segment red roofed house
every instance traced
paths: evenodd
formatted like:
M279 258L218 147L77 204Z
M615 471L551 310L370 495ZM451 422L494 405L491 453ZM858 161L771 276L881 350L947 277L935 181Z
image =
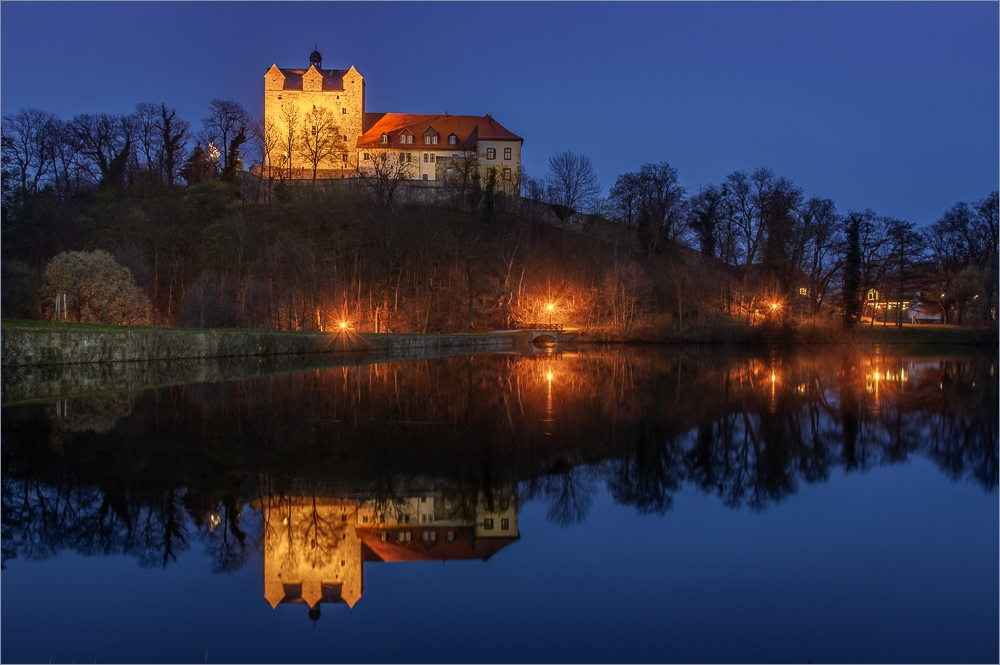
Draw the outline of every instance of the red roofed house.
M480 177L485 179L492 168L499 183L516 183L521 169L521 147L524 140L505 128L490 115L478 116L389 113L368 113L365 109L365 81L353 66L347 70L322 69L322 55L313 50L308 69L271 67L265 75L264 121L266 141L265 168L273 169L281 178L347 178L366 173L380 165L390 164L400 178L444 184L467 168L471 160L478 164Z

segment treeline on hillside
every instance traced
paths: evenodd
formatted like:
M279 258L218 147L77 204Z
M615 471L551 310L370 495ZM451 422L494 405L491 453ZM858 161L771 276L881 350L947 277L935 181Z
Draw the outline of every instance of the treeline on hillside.
M269 145L262 124L235 101L216 99L197 133L166 104L140 104L127 115L80 115L68 121L29 108L3 118L3 317L54 319L61 302L60 320L328 331L345 322L360 330L442 332L503 328L547 320L582 327L598 337L658 339L692 327L796 323L901 322L905 306L942 315L947 322L995 325L997 312L997 192L973 203L957 203L926 229L867 210L839 214L832 200L814 197L766 168L730 174L723 182L687 191L669 163L649 164L619 176L606 199L588 158L568 152L553 156L544 178L522 177L518 187L500 186L492 172L483 180L475 167L428 197L425 189L408 188L403 171L388 168L342 182L262 181L244 168L262 164Z

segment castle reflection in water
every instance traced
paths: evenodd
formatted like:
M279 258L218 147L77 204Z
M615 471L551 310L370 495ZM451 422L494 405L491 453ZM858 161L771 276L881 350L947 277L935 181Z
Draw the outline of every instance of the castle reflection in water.
M503 548L519 539L516 494L511 493L505 505L488 508L483 497L472 506L453 503L440 492L426 492L394 501L381 501L374 499L299 497L269 497L253 508L261 511L264 523L264 596L273 608L288 603L305 603L310 609L310 616L317 619L321 603L345 603L352 608L363 595L364 563L471 560L485 561Z
M825 483L837 468L849 474L923 457L950 478L996 492L998 481L998 387L996 346L921 354L889 349L612 348L540 355L490 354L429 360L336 366L337 358L310 360L324 365L263 372L207 363L189 367L189 375L230 377L257 373L257 378L94 395L76 399L30 393L41 384L79 383L41 374L29 381L4 367L2 435L2 561L46 559L68 549L86 555L126 555L149 567L169 566L194 545L202 546L214 572L231 572L264 555L263 595L272 606L301 602L315 618L324 603L356 604L363 594L364 565L376 562L486 560L519 538L518 509L530 502L543 503L548 520L560 526L584 522L600 484L615 502L647 515L671 511L674 496L687 486L715 496L728 508L760 511L794 496L802 484ZM114 376L122 368L100 367L118 385L150 377ZM87 377L88 390L98 393L97 377Z

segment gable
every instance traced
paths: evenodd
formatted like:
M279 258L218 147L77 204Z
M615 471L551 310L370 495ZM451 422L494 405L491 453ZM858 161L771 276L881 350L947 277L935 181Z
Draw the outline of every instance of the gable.
M280 90L284 88L285 76L280 69L274 63L264 75L265 81L265 90Z

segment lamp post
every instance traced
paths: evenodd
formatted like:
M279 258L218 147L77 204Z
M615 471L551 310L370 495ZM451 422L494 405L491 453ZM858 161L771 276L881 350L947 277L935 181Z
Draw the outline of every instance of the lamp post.
M549 303L546 308L548 312L549 316L549 324L551 327L552 321L552 314L554 307L553 303Z

